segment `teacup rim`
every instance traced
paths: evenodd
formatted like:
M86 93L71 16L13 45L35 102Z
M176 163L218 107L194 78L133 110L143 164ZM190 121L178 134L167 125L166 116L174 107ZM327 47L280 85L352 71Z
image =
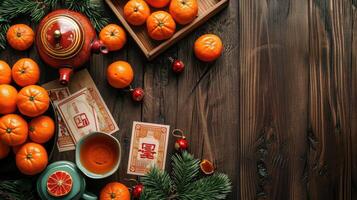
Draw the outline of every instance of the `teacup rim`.
M108 177L114 174L118 169L120 165L121 161L121 145L118 139L111 135L103 132L97 131L93 132L92 132L84 136L77 142L75 152L75 158L76 164L79 170L86 176L93 179L103 179ZM112 170L104 174L98 174L91 172L85 168L82 164L80 160L80 146L82 145L83 141L92 136L97 134L102 134L109 137L110 138L115 141L118 146L119 156L117 164L116 164Z

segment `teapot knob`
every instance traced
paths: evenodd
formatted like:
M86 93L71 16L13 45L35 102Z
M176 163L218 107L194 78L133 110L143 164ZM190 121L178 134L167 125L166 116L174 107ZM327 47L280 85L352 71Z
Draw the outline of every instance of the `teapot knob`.
M59 30L55 30L54 33L54 38L59 39L61 36L61 31Z

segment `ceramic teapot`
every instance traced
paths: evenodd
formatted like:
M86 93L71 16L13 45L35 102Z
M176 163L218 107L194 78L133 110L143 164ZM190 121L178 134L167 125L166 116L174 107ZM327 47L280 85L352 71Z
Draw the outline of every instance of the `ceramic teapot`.
M37 180L37 190L39 197L43 200L81 200L79 199L88 200L95 200L99 199L95 195L85 191L86 183L84 178L74 163L67 161L58 161L49 165L46 169L39 177ZM63 186L66 184L66 193L63 192L64 190L57 188ZM62 193L56 193L55 191L58 191Z
M80 67L88 61L92 52L96 53L100 52L104 54L108 53L108 50L102 42L97 39L95 30L87 17L80 13L65 9L60 9L50 13L42 19L37 29L36 44L37 49L40 56L45 63L55 68L59 68L60 80L60 84L67 84L74 69Z

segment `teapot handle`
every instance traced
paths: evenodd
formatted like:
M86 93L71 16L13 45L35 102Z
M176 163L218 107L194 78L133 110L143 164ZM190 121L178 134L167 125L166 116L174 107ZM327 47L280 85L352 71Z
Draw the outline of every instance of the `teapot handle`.
M81 198L84 200L96 200L99 198L97 196L92 193L85 191L82 196Z
M91 51L95 53L98 53L107 54L109 51L105 44L100 40L98 39L94 39L94 40L91 44Z

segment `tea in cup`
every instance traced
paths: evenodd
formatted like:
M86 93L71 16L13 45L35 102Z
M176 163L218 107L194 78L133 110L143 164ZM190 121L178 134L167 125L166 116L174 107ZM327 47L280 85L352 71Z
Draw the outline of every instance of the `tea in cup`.
M113 174L119 167L121 154L119 141L114 137L108 134L99 132L94 132L85 136L79 140L76 146L76 163L79 169L87 176L94 179L99 179L107 177Z

